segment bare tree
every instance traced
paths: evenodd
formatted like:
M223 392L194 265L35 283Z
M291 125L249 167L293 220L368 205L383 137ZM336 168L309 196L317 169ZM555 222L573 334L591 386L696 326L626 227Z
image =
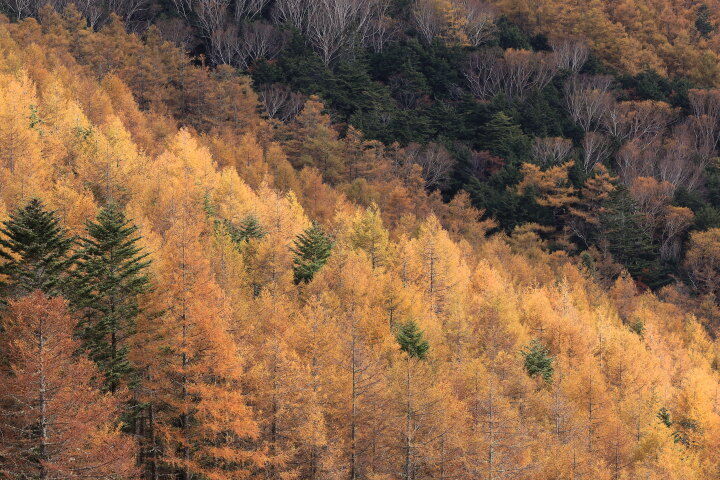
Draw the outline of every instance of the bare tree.
M406 162L416 164L421 167L426 188L432 190L445 187L454 166L455 162L451 154L441 145L436 143L432 143L422 146L416 143L411 143L405 150Z
M308 10L309 12L310 6L308 0L276 0L273 7L273 18L276 23L288 25L302 31L304 31L306 25Z
M443 15L433 0L416 0L412 10L412 17L417 31L425 42L430 43L436 38L442 34L445 28L445 20Z
M195 14L194 18L204 37L211 39L216 32L222 29L226 28L229 4L231 0L193 0L193 10Z
M7 11L13 14L14 18L21 19L33 14L37 6L35 0L2 0L1 6L2 4Z
M327 66L345 50L352 49L364 40L374 14L376 14L375 1L369 0L314 0L308 12L305 31L310 43L323 60Z
M572 153L572 142L568 139L560 137L548 137L546 138L535 138L532 147L532 154L534 161L543 167L548 167L560 165L566 162Z
M552 40L550 44L555 56L559 68L570 71L575 74L579 72L582 67L587 61L590 50L586 41L581 39L564 37L563 38Z
M126 21L136 18L140 13L149 7L149 0L105 0L106 8L106 18L109 17L110 13L114 13Z
M674 188L669 182L660 182L652 177L641 176L634 179L629 187L629 191L639 212L643 214L645 225L652 231L660 227L665 211L671 201Z
M610 154L610 144L606 136L596 132L588 132L584 137L582 143L582 165L586 173L590 173L596 165L606 160Z
M238 27L234 24L230 24L223 27L215 29L210 32L210 58L216 64L220 64L235 65L240 57L241 40L238 35Z
M235 0L234 9L234 14L236 21L246 18L252 19L260 14L269 2L269 0Z
M572 75L565 84L565 100L570 116L586 133L594 130L599 126L614 104L614 99L610 91L612 77L608 75L591 76L587 75Z
M502 57L498 57L488 52L482 52L471 55L465 73L470 88L474 95L481 99L487 99L499 93L504 93L509 100L524 99L530 92L543 89L554 77L557 72L557 67L552 55L544 52L536 53L526 50L507 49Z
M495 23L498 16L498 11L496 7L490 4L480 0L464 0L463 4L466 14L466 19L465 30L469 43L473 46L477 47L489 41L493 36L497 29Z
M465 70L465 76L471 91L476 98L480 99L488 99L492 97L500 91L502 84L503 69L502 60L492 53L484 51L475 53L470 55L467 68Z
M246 68L258 60L261 59L271 60L277 56L281 50L286 40L284 33L275 27L262 21L258 21L245 25L240 34L240 39L238 55L238 59L242 67Z
M681 250L683 236L691 226L694 220L694 214L689 208L683 207L668 206L665 212L663 229L661 237L660 255L662 260L675 260L679 259Z
M186 22L180 18L176 17L168 19L161 19L156 22L156 24L160 31L162 37L180 48L184 51L188 51L190 49L193 42L194 35L192 27Z
M654 173L654 163L662 154L662 145L660 141L656 141L649 145L640 146L638 140L631 140L621 147L616 156L616 161L619 177L623 184L630 187L635 179L639 177L652 177Z
M656 139L663 135L668 126L676 117L676 110L666 103L647 100L648 101L627 101L614 104L603 118L603 123L608 132L612 136L621 144L630 139L639 139L643 142L651 143Z
M272 84L259 90L259 100L269 118L280 120L284 122L291 121L303 108L306 98L301 94L292 91L288 86L281 84Z

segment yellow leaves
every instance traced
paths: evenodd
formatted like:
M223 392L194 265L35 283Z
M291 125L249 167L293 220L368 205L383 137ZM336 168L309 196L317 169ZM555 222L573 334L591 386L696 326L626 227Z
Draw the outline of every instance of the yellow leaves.
M572 166L572 162L568 162L561 165L551 167L545 170L541 170L540 167L534 164L524 163L521 168L521 172L523 178L516 188L517 194L522 195L529 194L534 195L535 201L540 205L556 208L560 208L568 206L576 202L575 190L572 186L568 178L568 171Z

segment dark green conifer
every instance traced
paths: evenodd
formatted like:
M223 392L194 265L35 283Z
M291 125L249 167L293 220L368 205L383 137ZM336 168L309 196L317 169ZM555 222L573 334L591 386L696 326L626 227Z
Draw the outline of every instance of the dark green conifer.
M410 358L416 358L423 361L426 357L429 349L429 344L424 338L423 332L422 332L414 321L409 321L399 325L396 335L396 340L400 346L401 350L407 353Z
M313 223L313 225L298 236L294 242L294 246L291 250L295 254L293 271L295 284L306 283L310 282L314 276L325 264L330 256L331 250L333 246L333 242L318 224Z
M101 210L96 220L87 222L86 226L87 236L80 241L81 249L78 260L76 287L71 296L75 308L81 312L82 319L79 325L79 333L83 341L83 345L88 354L98 365L105 377L105 387L113 393L133 370L127 357L128 349L127 341L134 332L136 319L139 313L138 296L147 291L149 280L146 269L150 263L138 244L137 227L126 218L119 206L111 204Z
M50 296L62 295L67 287L75 257L70 253L75 239L68 236L55 213L46 209L40 200L32 199L24 206L13 212L0 229L0 258L5 261L0 266L0 273L5 276L0 286L4 298L21 296L39 289Z
M549 350L539 340L533 340L528 347L524 348L522 352L524 359L525 369L530 377L534 377L541 376L547 383L551 382L554 371L553 363L555 359L549 355Z
M259 239L264 237L266 233L255 216L251 215L247 215L241 222L239 226L234 225L233 223L227 220L224 221L225 227L227 231L234 243L239 244L255 239Z

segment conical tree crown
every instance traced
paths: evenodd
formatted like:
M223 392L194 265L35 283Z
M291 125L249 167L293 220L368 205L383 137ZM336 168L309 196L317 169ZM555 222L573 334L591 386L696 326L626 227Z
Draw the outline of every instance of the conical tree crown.
M6 261L0 268L0 273L6 275L6 281L2 284L4 296L20 296L39 289L50 296L62 294L67 284L70 269L75 259L71 252L74 239L67 236L66 230L61 227L55 212L46 210L38 199L33 199L28 204L12 213L9 220L5 222L0 230L0 254Z
M140 238L136 235L137 229L125 216L119 206L111 203L99 213L97 219L86 224L87 237L80 239L81 250L78 256L77 280L72 295L73 305L83 313L79 328L84 347L106 377L106 387L112 392L132 370L127 358L127 340L134 332L136 318L139 312L138 296L148 290L149 279L145 271L150 263L137 244Z
M292 251L295 255L294 262L294 279L296 284L307 283L311 281L314 276L325 264L330 256L333 245L332 239L324 232L320 226L314 223L311 227L307 229L301 234L296 237Z
M262 227L256 217L252 215L249 215L244 218L238 226L227 220L225 220L225 226L231 238L236 244L240 244L255 239L263 238L266 234L265 230Z
M414 321L409 321L400 325L396 334L396 340L400 346L401 350L407 353L410 358L417 358L421 360L426 358L429 348L429 344L424 338L423 332Z

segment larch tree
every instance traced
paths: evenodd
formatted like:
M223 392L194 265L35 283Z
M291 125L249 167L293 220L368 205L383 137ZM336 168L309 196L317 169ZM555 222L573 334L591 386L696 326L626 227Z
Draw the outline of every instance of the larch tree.
M138 245L137 227L127 219L119 206L113 203L106 206L98 215L96 220L87 222L85 238L81 239L76 272L76 284L71 296L75 308L79 310L82 319L78 325L84 348L98 365L105 377L105 387L113 393L122 383L127 381L132 369L128 359L129 337L134 334L136 319L139 313L138 297L149 289L149 278L146 272L149 262L146 255Z
M242 390L242 361L235 342L230 333L229 311L225 296L213 279L209 264L200 241L203 222L185 197L180 200L179 211L175 217L175 223L165 235L165 254L158 258L158 281L167 287L157 293L157 302L163 313L142 329L148 332L145 355L152 357L145 362L148 379L147 401L153 403L157 412L156 430L162 451L161 470L182 480L189 480L197 476L209 478L248 478L253 469L263 463L264 458L252 445L258 429Z
M0 475L9 479L37 478L41 480L80 479L113 479L136 478L134 440L120 432L120 425L115 423L119 410L119 403L110 396L102 393L93 383L97 372L92 362L74 354L80 346L73 336L76 320L69 312L66 301L59 297L51 298L40 292L36 291L20 299L10 301L8 310L3 317L0 341L4 359L0 372L0 404L2 408L0 415Z

